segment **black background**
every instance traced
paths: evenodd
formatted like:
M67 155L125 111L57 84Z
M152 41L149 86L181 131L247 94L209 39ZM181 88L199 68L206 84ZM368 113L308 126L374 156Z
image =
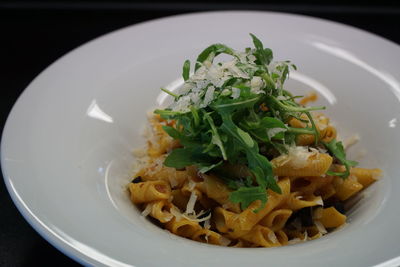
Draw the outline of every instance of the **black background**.
M0 130L2 131L7 117L14 103L23 90L41 71L58 58L72 49L94 38L119 28L140 22L156 18L183 13L212 10L264 10L285 12L309 15L332 20L355 26L380 35L400 44L400 4L396 4L397 1L376 1L360 4L355 1L322 1L290 1L248 1L236 2L228 1L196 2L180 1L170 2L94 1L43 1L39 2L23 1L0 1L0 115ZM19 213L12 202L2 179L0 181L0 266L80 266L55 249L34 231Z

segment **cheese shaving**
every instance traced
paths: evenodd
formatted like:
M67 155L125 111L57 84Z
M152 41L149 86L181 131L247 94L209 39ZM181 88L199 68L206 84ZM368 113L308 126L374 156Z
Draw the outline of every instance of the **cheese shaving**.
M177 207L173 206L170 210L170 213L175 217L177 222L179 222L182 218L182 214Z
M239 98L240 94L240 89L235 87L232 87L232 92L231 96L234 100L235 99Z
M172 188L176 188L174 187L178 186L178 182L176 178L176 173L173 174L175 175L172 175L168 176L168 179L170 183L171 187Z
M298 169L302 168L308 165L308 161L309 157L314 155L318 153L316 150L312 151L308 151L308 147L300 146L292 146L289 148L288 155L288 160L291 161L292 165L293 168Z
M268 238L271 242L275 244L276 243L278 243L278 240L274 232L272 231L271 230L268 234Z
M269 128L271 129L267 129L267 134L269 139L270 139L277 135L279 133L284 132L287 130L284 128Z
M208 218L208 219L204 221L204 229L208 229L206 230L210 229L211 225L210 222L210 218ZM211 213L210 216L211 218Z
M294 239L289 240L287 244L290 245L297 244L302 242L302 240L298 238L294 238Z
M343 141L343 145L344 149L348 149L349 148L355 144L360 140L360 136L357 134L355 134L347 138Z
M189 191L193 191L194 190L196 186L196 182L195 182L191 179L189 179L188 182L188 187Z
M141 214L143 214L141 215L145 217L147 216L151 213L152 209L152 204L150 203L151 204L147 204L145 209L143 210Z
M321 196L319 196L313 201L318 205L319 205L323 206L324 204L323 200L322 200Z
M185 213L188 214L192 214L194 212L194 208L197 198L197 196L193 191L190 196L190 198L187 204L186 211Z
M224 246L228 246L231 242L231 240L223 236L221 236L219 240L220 244L220 245Z
M327 233L327 231L323 224L319 221L315 221L315 223L314 221L315 225L320 233L323 235Z

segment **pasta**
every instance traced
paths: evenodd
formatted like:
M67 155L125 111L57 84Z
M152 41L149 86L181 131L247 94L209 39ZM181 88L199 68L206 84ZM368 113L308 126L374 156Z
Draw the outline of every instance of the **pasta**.
M183 93L178 95L163 89L174 97L174 102L166 109L154 111L155 115L149 117L149 126L147 146L128 188L131 201L142 211L143 216L149 216L161 227L176 235L199 242L216 245L234 247L277 247L319 238L337 228L346 224L345 204L383 175L381 170L356 167L356 162L347 159L344 147L337 139L337 131L325 114L313 112L318 109L305 107L306 103L317 100L317 95L313 93L296 102L294 97L282 88L290 66L288 62L278 62L270 66L268 49L264 49L260 41L252 34L255 47L239 53L221 44L213 45L202 52L196 62L194 74L189 75L190 62L185 62L183 72L185 83L182 88ZM217 64L212 61L220 52L235 57L232 61Z

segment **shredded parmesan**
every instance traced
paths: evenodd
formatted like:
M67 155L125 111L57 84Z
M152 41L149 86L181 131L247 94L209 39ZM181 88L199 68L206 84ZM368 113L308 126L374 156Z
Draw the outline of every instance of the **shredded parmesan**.
M284 128L269 128L271 129L267 129L267 134L269 139L273 138L275 136L279 133L281 132L285 132L287 130Z
M289 149L287 157L287 161L291 161L293 168L298 169L302 168L308 165L308 159L309 157L318 153L316 150L312 151L308 151L308 147L300 146L291 146Z
M321 196L318 196L314 202L318 205L319 205L323 206L324 204L323 200L322 200Z
M197 199L197 195L193 192L192 192L189 200L187 204L186 211L185 213L188 214L192 214L194 211L194 207Z
M149 215L152 209L152 204L147 204L145 209L143 210L141 214L145 217Z
M193 191L194 190L196 186L196 182L195 182L191 179L189 179L188 182L188 187L189 191Z
M268 239L273 243L278 243L278 240L274 232L272 231L271 230L268 234Z
M182 214L179 210L179 209L174 206L170 209L171 214L177 219L175 220L179 222L182 218Z
M327 231L323 224L319 221L315 221L315 223L314 221L315 225L320 233L323 235L327 233Z
M360 136L357 134L355 134L347 138L343 141L343 145L344 149L348 149L349 148L353 145L357 143L360 139Z
M178 185L178 181L177 181L176 177L176 173L174 173L175 175L172 175L168 176L168 179L172 188L174 188Z
M304 231L304 239L301 241L307 241L308 239L308 232L306 231Z
M288 245L292 245L295 244L303 242L302 241L302 240L298 238L293 238L295 239L292 239L288 241Z
M211 225L210 223L210 219L208 219L204 221L204 229L208 229L206 230L210 229Z
M233 99L237 99L240 95L240 89L235 87L232 87L232 92L231 96Z
M223 236L221 236L219 240L221 245L224 246L228 246L231 242L231 240Z

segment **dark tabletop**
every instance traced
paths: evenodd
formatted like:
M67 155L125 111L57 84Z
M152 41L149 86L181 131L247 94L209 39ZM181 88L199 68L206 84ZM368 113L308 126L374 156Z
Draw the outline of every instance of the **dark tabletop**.
M7 117L14 103L23 90L41 71L58 58L72 49L96 37L122 27L151 19L178 14L197 11L234 9L239 10L268 10L310 15L336 21L355 26L380 35L400 44L400 5L392 1L377 1L371 4L361 6L353 1L346 1L347 5L337 1L329 1L322 5L315 1L279 1L250 1L234 2L222 1L210 3L201 2L193 3L185 3L185 1L154 3L123 1L118 2L94 1L79 2L73 1L53 1L31 2L0 1L0 102L0 130L2 131ZM0 180L0 266L80 266L54 248L35 232L19 213L12 201L5 187L3 179Z

